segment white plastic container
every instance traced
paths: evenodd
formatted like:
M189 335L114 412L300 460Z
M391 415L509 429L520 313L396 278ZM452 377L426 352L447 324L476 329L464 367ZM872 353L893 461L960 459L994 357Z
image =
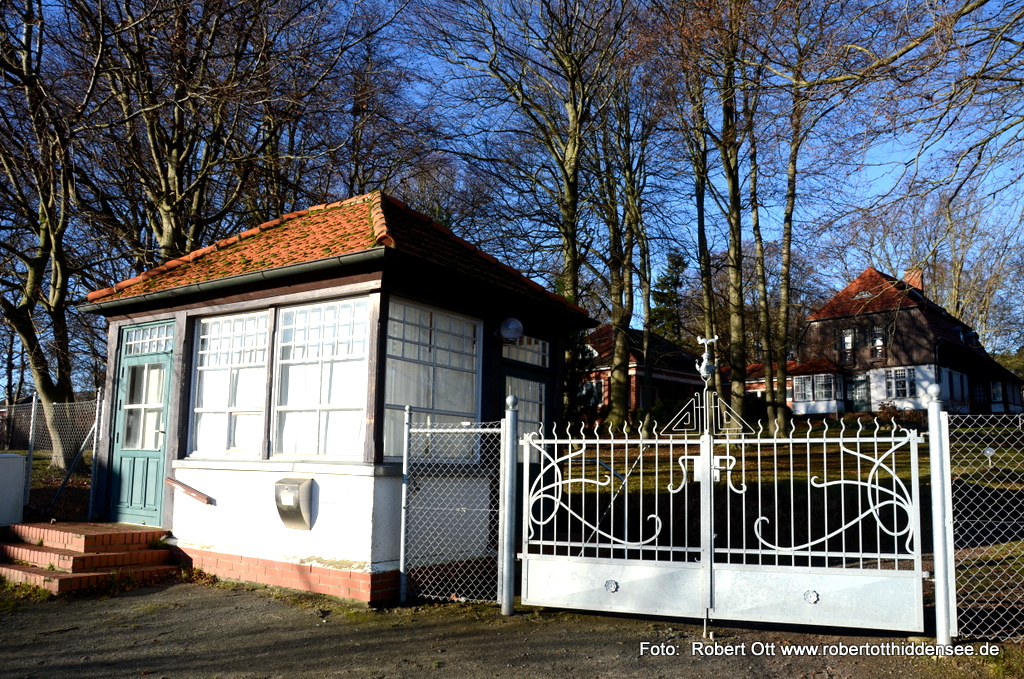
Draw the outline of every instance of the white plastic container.
M7 526L13 523L21 523L23 515L24 487L24 476L25 456L11 453L1 453L0 458L0 527Z

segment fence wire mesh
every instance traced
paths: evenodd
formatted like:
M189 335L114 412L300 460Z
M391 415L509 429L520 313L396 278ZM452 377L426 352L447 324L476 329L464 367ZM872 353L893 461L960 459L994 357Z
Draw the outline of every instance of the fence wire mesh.
M1017 415L950 415L949 419L955 561L959 636L1020 642L1024 640L1024 417Z
M41 403L0 406L0 451L26 455L32 450L32 460L29 479L30 490L24 517L25 522L53 518L68 520L87 520L94 444L93 427L96 420L97 401L54 404L45 406ZM60 462L54 464L54 457Z
M417 425L410 430L408 469L409 473L406 522L406 581L408 597L450 601L496 602L498 597L497 562L499 503L500 422Z

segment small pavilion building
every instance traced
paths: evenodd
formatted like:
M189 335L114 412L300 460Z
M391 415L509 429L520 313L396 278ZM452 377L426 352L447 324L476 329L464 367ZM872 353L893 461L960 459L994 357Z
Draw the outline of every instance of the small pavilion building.
M529 426L554 421L561 396L564 349L570 332L593 326L586 313L399 201L377 192L283 216L88 296L86 310L108 318L108 379L92 512L109 520L170 529L182 558L216 575L370 601L392 599L397 591L403 417L408 405L416 422L442 423L499 420L508 394L520 397L520 421ZM282 483L302 485L309 508L300 525L281 519ZM510 338L508 328L523 328L521 336Z

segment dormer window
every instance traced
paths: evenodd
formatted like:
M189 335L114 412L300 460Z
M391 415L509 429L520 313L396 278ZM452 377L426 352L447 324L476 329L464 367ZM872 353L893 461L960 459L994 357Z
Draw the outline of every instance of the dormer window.
M853 298L858 300L871 298L874 295L869 291L863 290L856 293Z

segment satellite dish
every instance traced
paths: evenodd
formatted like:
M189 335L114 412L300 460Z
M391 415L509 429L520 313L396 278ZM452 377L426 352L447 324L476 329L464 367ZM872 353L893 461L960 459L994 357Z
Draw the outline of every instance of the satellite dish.
M517 318L507 318L500 324L499 333L504 340L511 341L518 340L523 334L523 324Z

